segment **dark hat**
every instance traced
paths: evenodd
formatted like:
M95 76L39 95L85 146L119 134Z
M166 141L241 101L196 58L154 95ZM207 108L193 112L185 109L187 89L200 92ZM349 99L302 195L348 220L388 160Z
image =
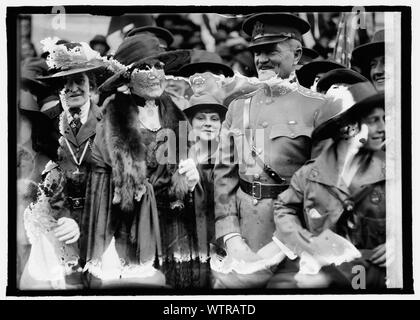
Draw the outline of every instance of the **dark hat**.
M106 47L106 51L109 51L110 48L108 44L107 45L106 37L102 35L96 35L89 43L90 47L93 48L95 44L99 43L104 45Z
M275 43L289 39L294 39L302 41L302 35L310 30L310 25L304 20L292 14L280 13L262 13L253 15L245 20L243 24L243 31L251 37L251 41L249 48L267 44Z
M365 77L359 73L353 70L347 68L345 69L335 69L328 72L323 75L320 79L317 84L317 91L322 93L328 91L329 88L334 84L342 83L350 85L361 82L368 82L369 80Z
M190 51L186 50L164 51L161 47L158 38L148 33L139 34L125 38L118 48L113 58L126 67L131 66L129 70L121 70L104 82L99 89L103 91L111 91L130 81L125 76L131 71L145 62L151 59L159 60L164 63L164 69L167 74L176 71L183 65L190 62Z
M377 107L384 107L384 94L378 92L370 82L361 82L342 89L346 91L336 96L329 98L328 102L325 106L318 126L314 130L312 134L312 139L317 140L322 140L333 137L343 125L360 117L371 109Z
M222 104L213 96L209 94L204 94L202 95L194 95L190 98L189 102L190 106L184 109L183 111L189 120L191 121L194 116L198 112L202 110L210 110L219 114L222 122L225 117L228 108Z
M47 64L44 59L40 58L30 58L25 62L21 68L21 80L23 87L28 89L37 95L42 95L47 93L50 89L46 84L36 79L39 77L46 76L48 75L48 68Z
M302 47L302 55L298 63L300 65L304 65L312 61L320 56L318 52L312 49L306 47Z
M370 63L373 58L381 56L384 56L385 52L385 40L384 36L385 32L383 29L376 31L371 42L366 44L361 45L355 48L352 52L352 64L353 64L361 68L362 72L366 75L369 69Z
M53 45L53 47L48 50L50 54L47 58L46 62L49 67L50 75L36 78L43 81L46 80L52 80L60 77L64 77L69 75L91 71L105 67L104 64L100 58L99 53L90 48L87 43L77 43L71 42L58 45Z
M165 49L170 46L173 42L174 38L171 32L164 28L152 26L145 26L143 27L135 28L130 31L126 34L126 38L134 35L143 33L147 32L150 33L156 37L160 40L163 40L165 43Z
M321 73L325 73L331 70L342 68L345 68L345 66L335 62L327 60L319 60L313 61L308 63L304 65L298 70L296 72L297 77L300 84L306 88L310 88L314 81L317 74Z
M176 73L178 76L187 77L197 73L211 72L215 74L222 74L227 77L232 77L234 74L233 70L228 66L224 64L221 58L217 53L194 49L191 52L191 63L186 65L179 69Z

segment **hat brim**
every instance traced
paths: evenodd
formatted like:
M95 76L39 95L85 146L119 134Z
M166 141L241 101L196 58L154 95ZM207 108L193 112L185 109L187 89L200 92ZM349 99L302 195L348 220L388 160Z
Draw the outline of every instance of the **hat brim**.
M143 32L148 32L153 34L157 37L162 39L166 42L168 47L173 43L174 39L172 33L168 30L160 27L148 26L146 27L141 27L130 30L125 37L129 37Z
M26 87L31 91L34 90L32 91L36 94L41 94L48 93L51 89L48 85L38 80L30 78L22 77L21 80L22 84Z
M184 109L183 111L189 120L191 121L193 117L194 117L196 113L202 110L210 110L215 112L218 113L222 120L223 118L224 120L227 110L229 109L225 106L220 104L197 104Z
M317 92L326 92L334 84L340 83L344 83L350 85L361 82L369 82L369 80L358 72L347 68L345 69L335 69L328 72L323 75L320 79L317 84Z
M190 62L191 58L191 54L189 50L174 50L160 53L156 55L144 58L134 63L132 69L140 65L145 62L153 59L158 60L164 63L165 75L174 74L182 66ZM123 70L117 73L106 80L99 88L100 91L107 92L113 91L119 87L130 82L123 75L127 72Z
M370 110L377 107L384 108L385 102L383 93L379 93L364 99L355 104L348 109L335 115L326 121L315 128L312 134L312 139L318 141L330 138L337 134L339 129L347 122L358 118L362 114L364 114Z
M296 72L297 77L300 84L306 88L310 88L314 81L317 74L321 73L321 72L325 73L335 69L339 69L346 68L345 66L335 62L331 61L323 60L313 61L308 63L304 65L298 70Z
M39 77L35 78L38 80L44 81L45 80L50 80L76 74L78 73L82 73L97 70L95 69L106 68L102 65L88 65L84 67L74 68L72 68L67 70L59 71L53 74L47 76Z
M233 77L234 73L232 69L228 66L223 64L211 62L200 62L198 63L192 63L184 66L175 73L178 75L184 77L189 77L196 73L203 73L209 71L213 73L217 73L221 72L224 76L229 77Z
M101 44L105 46L106 48L106 50L105 48L106 52L110 50L110 46L105 42L104 41L100 41L92 40L92 42L91 40L89 44L92 49L94 45L97 44Z
M374 42L365 44L357 47L353 50L351 58L353 64L362 69L364 75L369 76L368 73L370 69L370 62L373 58L385 55L385 42L381 41L379 42Z

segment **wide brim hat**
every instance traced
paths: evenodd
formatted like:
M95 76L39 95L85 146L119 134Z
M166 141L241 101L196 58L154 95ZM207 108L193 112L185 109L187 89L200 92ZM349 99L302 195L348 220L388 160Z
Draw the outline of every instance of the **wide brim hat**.
M96 35L89 43L89 44L92 48L96 43L102 44L106 47L106 51L109 51L110 47L107 42L106 39L106 37L101 35Z
M331 61L327 60L318 60L314 61L308 63L304 65L298 70L296 70L296 75L300 84L305 87L310 89L318 73L325 73L335 69L347 68L345 66L336 62Z
M374 87L370 82L364 82L360 83L357 83L345 89L347 93L345 94L341 93L340 96L334 97L330 97L324 111L323 110L325 121L321 120L319 125L314 130L312 133L312 139L317 140L322 140L334 137L340 128L347 123L355 121L375 107L379 107L384 108L385 102L383 93L378 93Z
M183 66L176 72L176 75L184 77L188 77L196 73L203 73L208 71L217 74L222 74L227 77L232 77L234 74L233 70L228 66L224 64L222 59L219 54L202 50L193 49L191 52L191 59L190 63Z
M166 74L173 74L182 66L190 62L191 60L191 55L189 50L162 51L159 40L154 36L146 33L144 34L139 34L125 38L115 53L114 58L120 64L126 67L118 71L103 83L98 89L102 91L112 91L122 85L126 84L130 81L129 76L130 72L147 61L154 60L158 60L164 63L164 69Z
M138 34L146 32L148 32L156 36L157 38L162 39L165 41L168 47L172 44L174 40L174 36L173 35L170 31L166 29L161 27L151 26L142 26L144 27L135 28L131 30L127 33L125 37L129 37Z
M203 94L198 96L194 95L189 99L190 106L184 109L183 111L187 118L191 121L195 114L203 110L210 110L214 112L218 113L222 121L225 117L228 108L219 102L216 98L211 95L207 94Z
M333 84L337 84L342 83L350 85L361 82L368 82L369 80L361 74L351 69L345 68L347 69L335 69L328 72L323 75L319 80L317 84L317 92L326 92Z
M251 16L244 21L242 28L245 33L251 37L251 41L249 45L250 49L263 45L277 43L289 39L295 39L302 42L302 35L309 31L310 27L309 23L293 14L281 13L259 13Z
M320 56L320 54L316 51L312 49L306 47L302 47L302 55L298 63L300 65L304 65L312 61Z
M352 64L358 66L362 70L365 75L368 70L370 65L370 61L375 57L384 56L385 52L385 47L384 30L380 30L375 33L371 42L366 44L361 45L355 48L352 52L351 58L352 60Z

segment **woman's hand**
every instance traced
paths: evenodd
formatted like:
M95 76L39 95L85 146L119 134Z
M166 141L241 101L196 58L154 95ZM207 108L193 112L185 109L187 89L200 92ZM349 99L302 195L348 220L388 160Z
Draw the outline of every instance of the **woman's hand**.
M199 181L199 173L193 159L190 158L186 160L182 160L179 165L179 172L182 176L183 173L186 176L189 190L193 191L196 185Z
M64 217L61 218L57 220L57 226L54 230L54 234L58 239L60 241L65 241L66 244L70 244L75 242L79 239L80 235L80 230L78 225L75 220L70 218Z
M385 267L386 265L386 247L385 243L378 246L373 249L373 253L370 259L372 263L381 267Z

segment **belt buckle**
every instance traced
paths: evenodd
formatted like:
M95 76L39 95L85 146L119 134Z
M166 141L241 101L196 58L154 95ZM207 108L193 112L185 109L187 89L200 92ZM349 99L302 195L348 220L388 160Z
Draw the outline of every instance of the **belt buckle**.
M261 182L255 181L253 182L252 183L252 195L254 200L258 200L262 199L261 184ZM257 188L260 191L256 192Z
M84 207L84 199L83 197L73 198L71 196L70 200L71 199L73 209L80 209Z

